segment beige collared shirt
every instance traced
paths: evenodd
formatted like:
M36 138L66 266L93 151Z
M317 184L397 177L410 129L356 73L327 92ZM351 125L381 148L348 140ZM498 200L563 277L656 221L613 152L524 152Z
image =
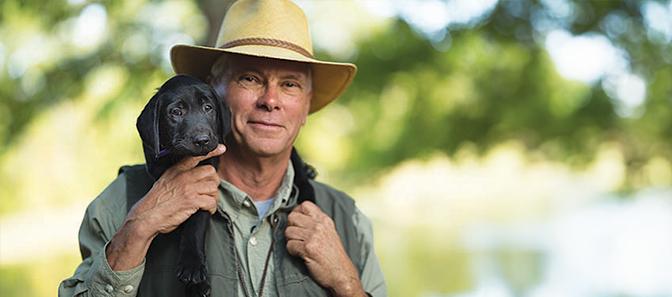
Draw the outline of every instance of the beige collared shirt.
M294 172L293 167L290 165L275 196L269 199L273 199L273 203L262 219L251 197L227 181L221 179L220 186L220 198L218 202L218 209L228 214L233 224L235 245L246 273L245 283L249 291L253 292L251 296L257 296L259 291L265 263L272 240L271 235L272 228L268 218L283 205L292 204L297 199L296 190L292 194ZM274 261L269 261L268 275L265 279L264 288L264 296L274 296L275 280L272 276L274 269ZM239 296L244 296L243 291L239 288Z

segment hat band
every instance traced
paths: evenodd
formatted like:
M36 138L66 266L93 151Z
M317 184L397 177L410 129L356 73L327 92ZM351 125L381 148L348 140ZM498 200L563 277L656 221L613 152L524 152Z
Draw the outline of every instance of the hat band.
M308 51L302 47L296 44L282 40L267 38L253 37L251 38L246 38L234 40L226 43L220 46L222 49L229 48L238 46L253 45L259 45L268 46L279 47L291 50L309 58L314 58L312 54Z

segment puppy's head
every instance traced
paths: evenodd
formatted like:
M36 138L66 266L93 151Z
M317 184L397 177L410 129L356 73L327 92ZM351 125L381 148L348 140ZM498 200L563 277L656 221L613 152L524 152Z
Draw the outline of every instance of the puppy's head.
M230 131L230 111L218 97L210 86L196 78L184 75L178 75L166 81L149 101L138 118L136 125L143 143L145 157L150 174L157 178L173 163L186 156L204 155L213 150L220 143L224 143L225 137Z

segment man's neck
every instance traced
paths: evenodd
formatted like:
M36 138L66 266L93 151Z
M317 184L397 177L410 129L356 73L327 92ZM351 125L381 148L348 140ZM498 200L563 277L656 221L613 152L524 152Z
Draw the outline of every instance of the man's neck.
M244 154L239 150L232 148L220 156L218 173L221 178L228 181L239 189L246 193L255 201L260 201L268 199L275 195L283 180L289 163L289 153L285 156L269 157L260 157Z

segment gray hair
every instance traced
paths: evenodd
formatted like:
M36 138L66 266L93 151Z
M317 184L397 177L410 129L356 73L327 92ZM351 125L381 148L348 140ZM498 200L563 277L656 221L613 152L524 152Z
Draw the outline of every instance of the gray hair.
M208 82L215 91L217 95L223 98L225 94L226 83L229 80L232 73L230 65L230 60L226 54L222 54L216 61L213 65L210 70L210 74L208 78Z
M224 78L228 78L231 74L230 60L228 55L222 54L216 61L211 68L210 73L210 80L214 82L216 80L221 80Z

